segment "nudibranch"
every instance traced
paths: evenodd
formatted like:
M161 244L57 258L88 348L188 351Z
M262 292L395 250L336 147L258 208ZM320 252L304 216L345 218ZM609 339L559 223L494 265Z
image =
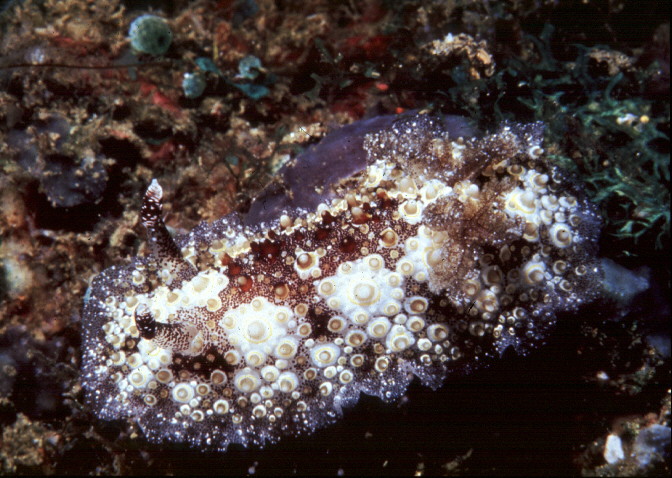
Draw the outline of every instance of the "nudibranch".
M600 219L577 185L547 159L542 148L542 124L504 124L497 133L478 137L465 136L450 118L415 114L379 117L345 126L283 167L276 180L255 200L246 216L232 214L210 224L203 223L186 235L172 238L161 217L162 189L154 179L146 192L140 218L148 233L150 253L126 265L108 268L93 281L83 311L83 383L89 404L101 419L134 419L152 442L185 442L206 449L226 449L229 444L258 445L275 442L282 436L309 433L337 420L364 392L390 402L401 398L414 376L424 385L437 389L449 374L463 374L499 356L510 346L522 353L542 343L560 313L576 310L582 303L593 300L601 274L596 256Z

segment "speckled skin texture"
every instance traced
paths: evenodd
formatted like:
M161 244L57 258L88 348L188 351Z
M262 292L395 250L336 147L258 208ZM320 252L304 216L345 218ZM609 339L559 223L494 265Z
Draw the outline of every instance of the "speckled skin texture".
M268 185L254 201L243 219L244 225L255 226L265 222L272 222L285 212L301 210L313 210L322 202L335 196L334 186L342 179L362 171L368 164L367 154L363 146L365 137L369 133L389 128L400 116L384 115L358 121L342 127L331 133L316 145L308 149L280 169L277 174L277 180ZM474 130L462 116L444 115L439 120L442 126L451 137L470 137L474 135ZM407 118L415 113L403 115Z
M594 209L571 182L546 161L541 146L541 125L503 125L499 132L477 139L465 139L445 121L424 114L366 120L338 131L281 171L280 178L255 201L247 217L229 216L172 239L161 219L161 188L155 180L148 190L140 217L148 230L151 252L128 265L109 268L95 279L84 309L83 382L90 403L101 419L134 418L151 441L187 442L194 446L222 450L232 443L263 445L285 436L309 433L334 421L365 392L390 402L400 399L415 376L425 385L437 389L450 374L464 374L500 356L508 346L522 353L543 343L559 312L572 311L592 299L601 274L595 259L599 222Z

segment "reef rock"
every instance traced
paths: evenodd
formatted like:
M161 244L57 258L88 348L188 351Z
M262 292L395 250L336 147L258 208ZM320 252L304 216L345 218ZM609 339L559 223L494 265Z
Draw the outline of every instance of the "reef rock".
M105 158L86 148L82 148L77 139L70 134L72 126L68 120L56 113L24 130L14 129L8 133L7 144L13 151L16 162L39 181L46 196L53 207L71 207L94 203L100 201L107 185L108 175L105 165Z
M390 402L399 399L415 376L428 387L438 388L449 375L463 374L499 357L511 345L520 353L542 344L559 315L594 299L602 275L595 255L600 219L578 187L546 159L541 144L542 124L505 124L497 133L478 138L463 137L464 125L447 119L415 114L368 119L337 131L287 165L276 180L253 204L247 217L229 216L173 239L161 219L162 188L153 180L146 194L141 216L149 235L151 254L102 272L93 282L83 313L83 381L89 403L101 419L134 418L151 441L187 442L204 448L225 449L231 443L263 445L286 435L305 434L333 422L365 392Z

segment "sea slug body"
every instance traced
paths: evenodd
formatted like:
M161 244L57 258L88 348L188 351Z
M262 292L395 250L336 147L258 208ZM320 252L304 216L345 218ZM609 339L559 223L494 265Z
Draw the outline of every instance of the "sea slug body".
M230 444L263 445L285 436L309 433L336 420L365 393L392 402L403 395L414 376L428 387L438 388L449 374L463 374L498 357L511 345L522 353L542 343L559 315L594 299L601 273L595 255L600 221L593 206L583 196L579 188L548 162L541 147L542 125L505 124L497 133L469 140L450 119L416 114L359 121L336 132L283 168L278 179L259 196L246 216L231 215L210 224L201 224L187 235L171 238L161 218L162 189L155 180L149 185L140 217L149 235L151 254L105 271L94 280L83 313L83 382L89 403L101 419L134 418L151 441L185 442L197 447L224 450Z

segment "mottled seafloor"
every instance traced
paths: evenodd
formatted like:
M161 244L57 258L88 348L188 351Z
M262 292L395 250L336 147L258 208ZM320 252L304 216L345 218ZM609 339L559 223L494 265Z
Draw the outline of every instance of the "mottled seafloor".
M670 475L670 449L662 445L645 459L631 453L642 431L670 425L670 338L669 1L337 1L223 0L219 1L3 0L0 4L0 458L0 474L126 474L527 475ZM398 406L365 397L336 424L307 437L287 438L262 450L231 447L226 453L205 453L186 447L148 444L134 423L98 421L85 404L79 380L81 306L92 276L145 250L145 234L137 219L143 192L153 177L162 182L167 225L179 232L236 210L243 211L282 163L339 126L370 116L422 109L464 116L485 132L503 120L546 122L545 148L580 181L600 208L604 223L600 253L651 283L644 293L563 318L545 346L524 357L508 354L493 367L448 382L436 393L415 383ZM133 49L128 34L130 22L145 12L166 18L173 37L164 54L143 53ZM607 463L604 446L612 435L620 437L624 458ZM200 82L182 86L185 73L197 73Z

